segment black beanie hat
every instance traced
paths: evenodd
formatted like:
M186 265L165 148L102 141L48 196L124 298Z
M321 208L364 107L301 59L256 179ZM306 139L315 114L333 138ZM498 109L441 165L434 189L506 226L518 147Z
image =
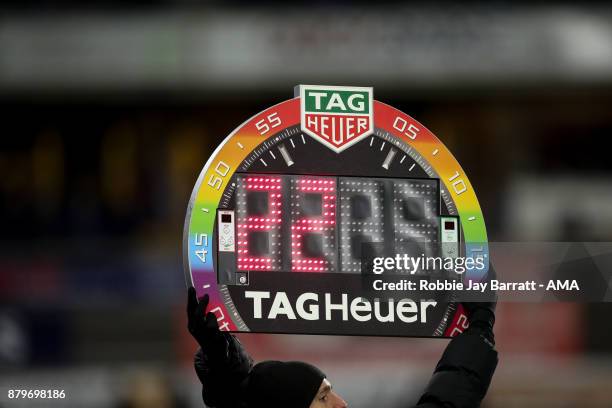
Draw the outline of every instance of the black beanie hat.
M255 365L250 372L246 382L246 398L248 408L308 408L315 397L322 382L327 376L316 367L304 362L292 361L288 362L274 361L264 361Z

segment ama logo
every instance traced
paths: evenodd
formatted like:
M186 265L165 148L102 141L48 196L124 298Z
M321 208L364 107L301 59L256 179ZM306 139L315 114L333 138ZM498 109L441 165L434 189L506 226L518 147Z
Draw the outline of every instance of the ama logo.
M356 87L309 85L298 85L295 90L295 96L299 96L301 100L301 130L326 146L338 153L365 138L373 132L373 87Z

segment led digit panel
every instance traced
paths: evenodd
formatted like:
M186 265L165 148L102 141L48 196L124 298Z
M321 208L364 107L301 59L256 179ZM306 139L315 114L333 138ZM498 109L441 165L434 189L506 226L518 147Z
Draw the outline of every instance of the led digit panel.
M395 230L394 240L395 244L395 253L406 254L417 257L421 254L428 256L434 256L438 255L439 242L438 238L439 224L439 193L437 184L432 180L428 183L416 180L406 180L400 183L395 183L393 187L393 223Z
M381 246L372 243L384 243L385 209L383 180L341 177L340 182L340 223L341 263L345 272L356 273L361 273L362 250L373 252Z
M263 271L278 270L282 268L280 253L281 240L282 202L283 196L281 190L281 177L261 175L263 176L245 176L237 177L236 205L237 239L237 269Z
M336 179L331 177L299 176L290 178L290 209L291 213L290 217L291 223L290 229L291 239L291 272L334 272L338 270L336 251L336 204L337 198Z
M222 330L238 332L294 333L349 335L444 337L454 336L466 328L466 318L453 292L374 290L368 277L368 265L374 257L393 257L398 254L413 256L488 256L485 225L475 193L467 177L448 149L427 129L408 115L373 99L372 88L318 86L296 87L296 97L257 114L229 135L205 165L195 186L186 217L184 245L186 281L196 288L199 296L208 293ZM457 279L482 280L486 272L470 269ZM431 280L447 271L418 270L416 275Z

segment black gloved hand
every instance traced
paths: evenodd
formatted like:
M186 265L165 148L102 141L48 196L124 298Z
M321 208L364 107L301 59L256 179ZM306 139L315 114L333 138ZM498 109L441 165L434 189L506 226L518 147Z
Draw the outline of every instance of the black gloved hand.
M207 406L233 408L242 407L242 391L240 385L251 369L253 362L238 340L228 332L220 331L215 314L207 310L209 302L209 296L205 295L198 301L195 288L189 287L188 292L187 312L188 318L188 330L199 344L200 348L195 355L194 366L197 375L202 385L202 397Z
M493 329L495 321L495 312L497 301L497 294L489 289L483 293L479 293L479 301L469 302L463 302L462 304L466 312L468 319L470 328L482 331L485 336L494 344ZM490 288L490 281L497 278L495 270L491 264L489 264L489 269L485 281L489 283L488 288Z
M209 301L209 297L207 293L198 301L195 288L191 286L188 290L187 312L188 318L188 330L201 347L207 357L211 357L215 356L221 358L227 354L227 341L219 329L216 316L211 312L206 313Z
M463 302L463 306L467 314L470 328L479 328L492 334L492 330L495 322L495 312L496 302Z

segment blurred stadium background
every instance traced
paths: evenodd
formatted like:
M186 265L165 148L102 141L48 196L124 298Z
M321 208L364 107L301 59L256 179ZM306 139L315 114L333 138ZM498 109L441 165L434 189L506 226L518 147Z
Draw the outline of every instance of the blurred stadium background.
M81 407L197 407L203 405L191 362L196 346L185 329L185 291L181 261L182 230L186 206L197 175L213 148L238 124L268 106L291 97L297 83L372 85L377 98L410 114L434 132L454 153L476 187L492 241L612 241L612 169L608 142L612 131L612 7L597 3L532 5L528 2L407 5L401 3L293 2L290 9L277 2L168 0L112 1L7 1L0 17L0 197L2 241L0 252L0 406ZM501 362L484 406L488 407L612 407L612 306L608 303L499 304L497 336ZM305 359L321 366L352 407L406 407L417 398L447 341L443 340L245 335L240 337L256 359ZM7 401L7 389L65 389L68 398L58 401Z

